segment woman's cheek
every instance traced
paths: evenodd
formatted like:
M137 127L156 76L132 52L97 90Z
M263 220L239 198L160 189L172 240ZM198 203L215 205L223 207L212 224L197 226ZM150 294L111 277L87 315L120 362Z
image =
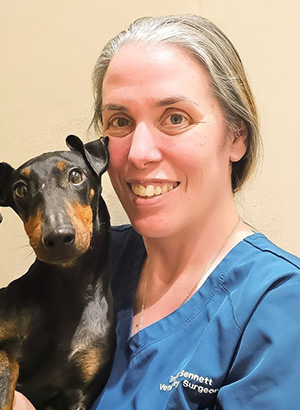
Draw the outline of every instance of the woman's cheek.
M118 169L126 165L129 151L128 143L122 139L118 139L110 137L109 142L109 154L110 158L109 163L109 173L114 172L114 170Z

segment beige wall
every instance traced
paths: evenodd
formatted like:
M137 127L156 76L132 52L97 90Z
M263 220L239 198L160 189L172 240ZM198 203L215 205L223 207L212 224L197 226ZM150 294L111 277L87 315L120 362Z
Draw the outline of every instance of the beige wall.
M93 103L90 78L94 63L104 43L133 19L140 16L176 13L196 13L210 18L225 31L237 47L245 64L256 98L261 115L261 123L265 149L263 164L260 171L239 197L238 201L241 213L247 220L281 246L300 256L299 179L299 161L300 143L298 119L300 110L299 49L300 28L297 0L188 0L184 2L180 0L112 0L105 2L101 0L9 0L1 0L0 31L0 75L1 81L0 104L1 126L0 149L0 160L18 166L31 157L49 150L64 149L64 137L71 132L85 138L94 138L86 132L92 113ZM33 257L20 221L10 209L1 209L5 219L0 228L0 286L23 274L32 261ZM113 217L113 223L120 223L126 220L106 178L104 192Z

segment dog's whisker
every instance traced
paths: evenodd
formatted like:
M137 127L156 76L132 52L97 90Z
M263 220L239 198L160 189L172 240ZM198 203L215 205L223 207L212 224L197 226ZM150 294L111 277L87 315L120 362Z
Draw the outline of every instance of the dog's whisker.
M113 199L117 198L116 197L116 195L115 194L105 193L105 195L103 195L104 198Z
M34 254L34 252L33 251L29 251L29 253L25 256L25 260L26 260Z
M30 244L26 244L18 247L15 247L14 250L19 250L20 249L27 248L31 249L31 248Z

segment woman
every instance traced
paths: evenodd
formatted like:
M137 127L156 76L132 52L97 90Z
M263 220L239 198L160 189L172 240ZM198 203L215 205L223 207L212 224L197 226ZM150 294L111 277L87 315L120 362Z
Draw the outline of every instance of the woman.
M109 136L110 163L109 172L112 184L133 225L113 229L111 258L114 271L114 290L117 318L117 348L110 378L105 389L92 409L160 409L270 409L297 408L300 353L300 328L297 322L300 300L299 260L276 247L261 234L255 232L238 217L233 195L248 178L257 160L260 141L256 109L240 58L230 41L212 22L200 17L187 15L140 19L106 45L95 67L94 80L96 98L94 124L103 134Z

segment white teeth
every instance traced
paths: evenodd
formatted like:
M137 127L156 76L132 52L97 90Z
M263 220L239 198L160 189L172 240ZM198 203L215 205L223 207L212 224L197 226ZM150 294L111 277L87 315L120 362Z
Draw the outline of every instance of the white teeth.
M166 184L164 185L163 185L162 189L162 193L164 193L168 192L169 188L168 190L168 185Z
M174 185L170 183L169 184L165 184L161 186L147 185L148 186L140 185L131 185L131 189L134 194L141 197L148 197L158 196L162 194L166 193L174 189L177 185L178 184Z
M138 195L142 197L145 197L146 195L146 188L144 186L140 185L139 187L139 191Z
M161 194L162 192L162 188L159 186L158 185L155 189L155 195L157 196Z
M147 197L151 197L154 196L155 192L155 189L153 185L148 185L146 188L146 195Z

